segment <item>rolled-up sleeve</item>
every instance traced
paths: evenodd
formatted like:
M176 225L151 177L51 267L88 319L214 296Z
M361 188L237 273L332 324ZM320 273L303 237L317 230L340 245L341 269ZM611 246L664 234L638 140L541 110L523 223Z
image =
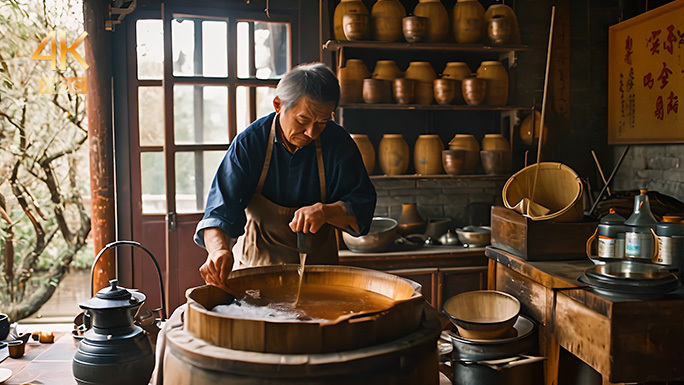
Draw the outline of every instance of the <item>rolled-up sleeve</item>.
M195 244L205 248L203 232L207 228L219 228L231 238L236 238L243 234L246 221L245 209L254 192L255 184L253 175L250 171L253 165L242 142L234 142L227 151L215 175L207 197L205 213L203 218L197 225L194 237Z

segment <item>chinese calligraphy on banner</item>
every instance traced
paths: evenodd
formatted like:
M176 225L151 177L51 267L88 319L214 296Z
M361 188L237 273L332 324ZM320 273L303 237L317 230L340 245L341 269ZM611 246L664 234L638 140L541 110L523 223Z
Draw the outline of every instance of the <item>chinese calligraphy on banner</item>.
M608 144L647 143L684 142L684 105L680 106L684 101L684 71L684 0L678 0L613 26L609 29L609 79L608 102Z

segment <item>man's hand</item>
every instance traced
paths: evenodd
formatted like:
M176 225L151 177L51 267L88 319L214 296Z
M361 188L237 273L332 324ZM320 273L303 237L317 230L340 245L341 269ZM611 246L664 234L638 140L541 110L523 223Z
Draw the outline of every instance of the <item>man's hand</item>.
M235 240L227 236L223 231L218 228L205 228L204 235L205 246L208 253L206 261L199 269L200 274L207 284L222 287L224 286L228 276L232 269L234 260L232 252L232 248L235 244Z
M295 211L293 218L289 225L293 232L315 233L326 223L327 219L323 204L319 202L311 206L306 206Z

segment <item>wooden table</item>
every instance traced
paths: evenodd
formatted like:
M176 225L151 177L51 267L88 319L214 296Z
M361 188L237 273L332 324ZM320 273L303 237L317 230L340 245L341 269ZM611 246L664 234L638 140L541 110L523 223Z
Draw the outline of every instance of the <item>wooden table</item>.
M528 262L502 250L488 247L485 253L489 259L489 273L488 288L499 290L515 295L521 302L523 312L540 323L540 349L542 354L548 357L545 373L547 385L558 384L561 347L600 373L603 384L615 383L657 381L684 381L684 286L655 300L634 300L602 295L576 280L584 271L594 265L589 260L534 262Z
M423 295L432 306L440 310L444 300L462 292L486 288L487 276L487 260L484 247L470 248L459 246L427 246L414 250L409 250L378 253L359 253L343 250L339 251L341 265L356 266L384 271L414 280L423 286Z
M55 332L56 341L52 344L44 344L31 340L26 344L24 356L16 359L7 357L7 348L0 349L0 367L13 370L13 376L4 383L8 385L31 384L62 385L75 385L76 383L71 370L73 357L78 349L69 333Z

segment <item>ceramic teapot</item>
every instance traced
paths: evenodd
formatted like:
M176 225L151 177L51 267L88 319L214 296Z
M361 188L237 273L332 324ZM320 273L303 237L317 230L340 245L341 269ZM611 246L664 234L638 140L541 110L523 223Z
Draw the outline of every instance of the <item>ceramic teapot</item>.
M135 323L135 315L146 299L145 294L120 287L117 278L109 281L110 286L102 289L94 297L79 305L91 319L92 328L86 332L73 359L72 370L77 383L82 385L89 384L112 384L143 385L148 384L155 365L154 350L144 330ZM149 251L136 242L126 241L119 241L107 245L97 256L93 264L93 270L100 257L107 249L123 244L136 246L144 250L152 259L159 275L162 304L165 300L159 265ZM166 312L162 305L162 317L166 319Z

